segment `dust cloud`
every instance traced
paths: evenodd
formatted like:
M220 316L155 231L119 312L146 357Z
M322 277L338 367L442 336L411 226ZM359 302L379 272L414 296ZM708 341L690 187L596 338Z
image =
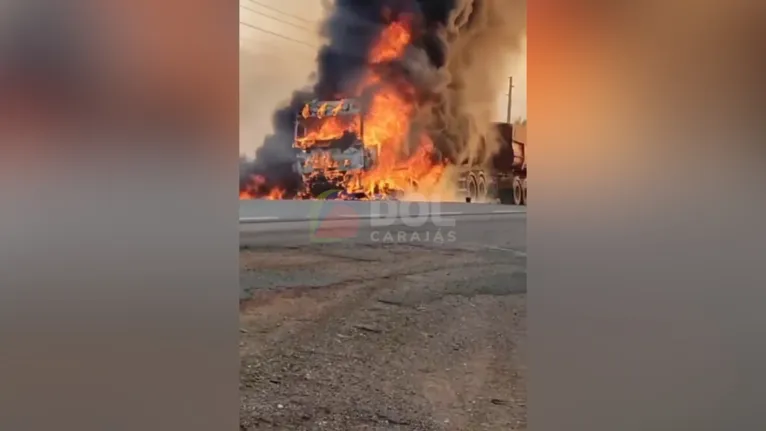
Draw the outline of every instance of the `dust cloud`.
M497 150L499 143L490 122L497 119L498 96L507 93L509 70L519 69L524 51L524 38L526 34L526 0L457 0L446 27L440 35L446 49L445 82L437 101L427 114L430 118L426 119L431 136L438 136L437 144L443 153L451 155L455 162L486 163ZM517 81L521 80L526 81L526 76L513 78Z

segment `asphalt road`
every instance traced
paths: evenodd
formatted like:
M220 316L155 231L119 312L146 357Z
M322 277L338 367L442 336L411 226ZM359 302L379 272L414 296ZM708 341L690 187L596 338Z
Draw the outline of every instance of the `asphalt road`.
M240 361L240 430L280 429L301 431L394 430L451 431L478 430L509 431L526 429L526 214L491 213L447 216L414 226L411 220L345 219L240 224Z
M414 220L400 219L342 219L263 223L240 223L240 246L244 248L274 245L295 246L338 243L349 244L413 244L424 246L451 248L481 247L511 251L526 256L526 213L496 213L492 214L445 216L435 219Z
M314 201L292 200L277 201L265 200L242 200L240 204L240 223L278 222L314 219L373 218L404 217L418 217L427 214L432 215L455 216L482 214L501 214L522 213L526 212L526 207L492 204L441 202L368 201L344 201L334 200Z

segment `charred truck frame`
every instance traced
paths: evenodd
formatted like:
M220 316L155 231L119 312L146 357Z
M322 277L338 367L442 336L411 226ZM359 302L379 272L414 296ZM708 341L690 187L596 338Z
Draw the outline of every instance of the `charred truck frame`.
M297 159L294 169L301 175L304 185L304 197L316 196L330 190L346 190L350 195L358 191L353 189L356 180L360 190L362 185L358 183L362 172L374 166L377 156L377 149L366 147L363 142L364 126L364 113L360 103L353 99L327 101L315 100L308 102L296 116L294 147L297 151ZM314 139L309 132L317 122L330 120L354 124L348 129L342 135L325 140Z

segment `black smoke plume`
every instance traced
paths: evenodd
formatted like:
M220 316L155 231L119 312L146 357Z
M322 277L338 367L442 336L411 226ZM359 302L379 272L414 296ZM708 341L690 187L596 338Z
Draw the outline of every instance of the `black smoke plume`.
M404 14L412 18L413 39L406 55L395 64L384 65L398 79L404 78L416 88L420 97L418 118L412 120L428 131L437 148L447 159L455 161L476 158L476 153L486 153L486 148L477 149L482 137L488 133L492 112L496 106L497 94L502 92L507 77L503 78L500 64L515 50L525 29L525 0L335 0L321 30L328 43L320 49L317 58L316 83L310 91L295 91L288 105L276 111L273 118L273 131L257 151L255 160L242 170L240 188L253 175L260 175L266 178L265 188L277 186L288 191L286 197L294 196L300 185L300 178L292 169L296 154L292 148L295 116L305 102L312 99L332 99L349 96L368 66L368 53L385 28Z

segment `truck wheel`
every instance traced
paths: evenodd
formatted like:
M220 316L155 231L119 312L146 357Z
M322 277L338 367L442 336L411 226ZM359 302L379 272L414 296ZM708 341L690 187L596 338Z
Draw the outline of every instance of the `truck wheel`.
M511 189L499 189L497 193L501 204L506 205L511 205L512 203L512 196L513 194Z
M485 201L487 198L487 186L485 178L483 175L479 175L477 182L477 200Z
M522 203L523 205L527 205L527 180L525 177L522 181Z
M523 199L523 189L521 179L516 176L513 180L513 205L522 205Z
M468 194L472 201L478 200L478 184L476 178L472 173L468 177L467 184Z

